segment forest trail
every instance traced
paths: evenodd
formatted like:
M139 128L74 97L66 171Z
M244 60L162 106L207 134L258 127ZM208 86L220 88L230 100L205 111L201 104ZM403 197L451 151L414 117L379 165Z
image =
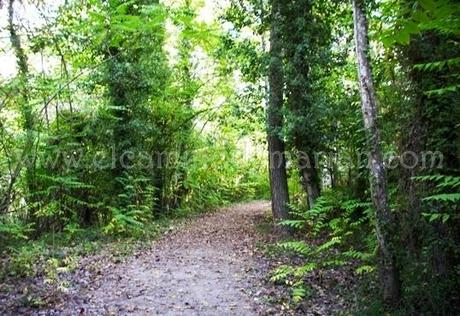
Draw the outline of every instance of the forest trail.
M256 230L257 221L269 211L269 204L263 200L229 207L213 213L206 214L188 223L182 228L166 234L148 250L129 258L126 262L101 271L96 283L87 288L78 291L78 296L68 301L66 308L69 314L80 312L85 315L102 314L121 315L125 314L144 315L148 314L175 315L258 315L255 299L249 293L256 293L254 288L263 276L257 264L255 248L260 237Z

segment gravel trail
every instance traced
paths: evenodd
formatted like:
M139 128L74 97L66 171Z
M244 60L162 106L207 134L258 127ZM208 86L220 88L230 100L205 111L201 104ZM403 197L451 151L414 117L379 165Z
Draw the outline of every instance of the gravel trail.
M237 205L204 215L190 222L183 227L165 235L149 249L137 254L124 263L110 266L98 272L97 281L78 291L78 296L72 298L61 312L65 314L98 315L254 315L260 314L261 303L257 304L257 286L263 277L263 268L259 269L255 247L260 238L255 228L258 219L268 212L269 206L268 202L253 202Z

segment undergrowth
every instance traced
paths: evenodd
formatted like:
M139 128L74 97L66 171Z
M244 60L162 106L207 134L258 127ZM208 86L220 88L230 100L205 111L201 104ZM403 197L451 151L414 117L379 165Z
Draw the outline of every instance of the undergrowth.
M270 280L277 284L283 284L290 288L292 301L295 305L315 295L308 283L308 278L315 274L323 275L326 271L348 266L354 270L353 275L358 278L375 270L376 242L372 235L373 227L373 221L371 204L367 201L363 201L350 198L345 191L332 190L323 193L313 208L309 209L302 205L291 205L292 219L280 223L297 231L298 238L292 240L280 242L276 245L277 251L291 258L288 264L279 265L272 273Z

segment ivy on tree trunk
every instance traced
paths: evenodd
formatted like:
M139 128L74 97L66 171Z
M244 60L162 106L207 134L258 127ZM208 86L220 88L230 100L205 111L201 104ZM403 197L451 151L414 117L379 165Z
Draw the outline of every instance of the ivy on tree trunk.
M382 154L380 140L380 132L377 123L377 103L368 53L369 49L367 21L364 11L364 3L360 0L353 0L354 28L360 92L362 111L367 137L369 149L369 157L372 198L375 210L376 224L376 232L381 260L380 269L380 273L383 290L383 299L386 304L394 306L398 304L400 300L400 283L396 259L395 251L390 238L393 224L389 205L385 171Z

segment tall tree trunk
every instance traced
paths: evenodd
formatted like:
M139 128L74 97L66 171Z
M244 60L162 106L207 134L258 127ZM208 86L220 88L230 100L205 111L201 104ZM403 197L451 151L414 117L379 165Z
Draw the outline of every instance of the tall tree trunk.
M411 155L402 155L404 164L399 166L400 170L399 187L402 193L402 204L405 209L402 213L402 219L405 223L402 225L402 237L405 241L408 253L411 257L410 260L417 260L420 254L421 248L421 233L423 228L421 226L421 195L423 184L413 178L422 174L418 164L418 159ZM414 153L417 157L421 157L422 150L426 141L424 136L426 128L422 115L426 95L418 86L417 70L413 69L409 73L409 77L414 86L413 101L409 110L409 117L405 117L401 130L400 153L410 152ZM410 54L413 43L411 43L408 50L409 68L415 65L412 54ZM406 168L403 166L416 166L412 168Z
M280 29L280 8L281 4L276 0L272 0L271 17L270 42L269 91L269 101L267 111L268 139L269 163L270 182L271 188L272 211L275 219L285 219L289 217L288 209L289 197L286 168L285 145L283 141L278 134L283 124L283 120L281 111L283 104L283 92L284 82L282 56L282 47Z
M403 51L402 57L407 63L412 99L406 116L402 116L407 123L401 128L407 133L402 133L401 142L401 152L409 152L413 155L403 155L405 164L400 167L400 187L403 194L402 198L405 208L404 213L403 236L408 248L409 260L418 260L422 253L426 233L431 227L435 241L430 241L432 256L432 268L436 275L446 277L452 267L448 248L442 246L442 241L449 240L449 223L435 222L426 225L422 215L422 197L430 194L431 190L430 186L426 183L414 180L415 177L437 173L448 173L458 169L458 147L454 144L460 144L456 139L453 132L457 123L454 112L449 109L454 108L448 95L441 97L428 97L425 92L439 86L448 86L446 79L456 74L455 68L447 67L429 75L424 71L417 69L414 65L429 63L435 60L444 60L455 57L450 45L455 45L450 35L430 31L426 31L416 36L412 36L410 43ZM441 170L433 161L418 161L427 151L443 153L443 165ZM432 205L433 209L442 208L442 205ZM439 120L436 117L452 118ZM437 142L440 138L443 142ZM406 5L411 5L408 1Z
M392 306L396 306L400 300L400 283L398 269L396 263L395 251L390 238L393 224L389 207L385 171L383 163L380 141L380 134L377 122L377 106L375 93L368 54L369 47L368 36L367 22L363 7L363 1L359 0L353 0L354 26L359 82L363 117L370 151L370 155L371 189L373 202L376 214L376 232L379 248L381 262L380 263L380 273L383 289L383 299L385 303Z
M295 117L289 129L291 136L289 137L292 141L288 144L297 151L297 161L301 179L301 183L307 195L307 201L310 208L314 207L315 201L320 193L320 181L316 167L314 153L319 147L319 137L314 131L318 116L314 114L315 102L315 92L314 83L316 79L316 75L314 71L316 56L322 48L323 43L315 40L313 28L317 30L322 29L321 22L313 22L313 2L309 0L300 0L287 6L282 5L282 38L285 67L284 79L285 83L286 104L290 117Z
M34 121L32 108L30 104L28 81L29 72L27 56L21 44L20 38L17 33L14 23L14 0L9 0L8 5L8 29L10 36L11 45L15 54L18 68L18 72L20 101L20 109L23 121L22 127L26 133L25 143L21 157L21 161L17 163L16 169L11 179L10 190L12 188L24 164L26 167L26 173L25 178L29 196L28 199L31 199L31 195L35 190L35 156L33 152L34 150ZM30 217L33 222L36 222L34 211L32 207ZM5 202L9 204L10 197L8 196ZM33 204L33 199L30 203L28 204ZM11 191L7 194L10 195Z

